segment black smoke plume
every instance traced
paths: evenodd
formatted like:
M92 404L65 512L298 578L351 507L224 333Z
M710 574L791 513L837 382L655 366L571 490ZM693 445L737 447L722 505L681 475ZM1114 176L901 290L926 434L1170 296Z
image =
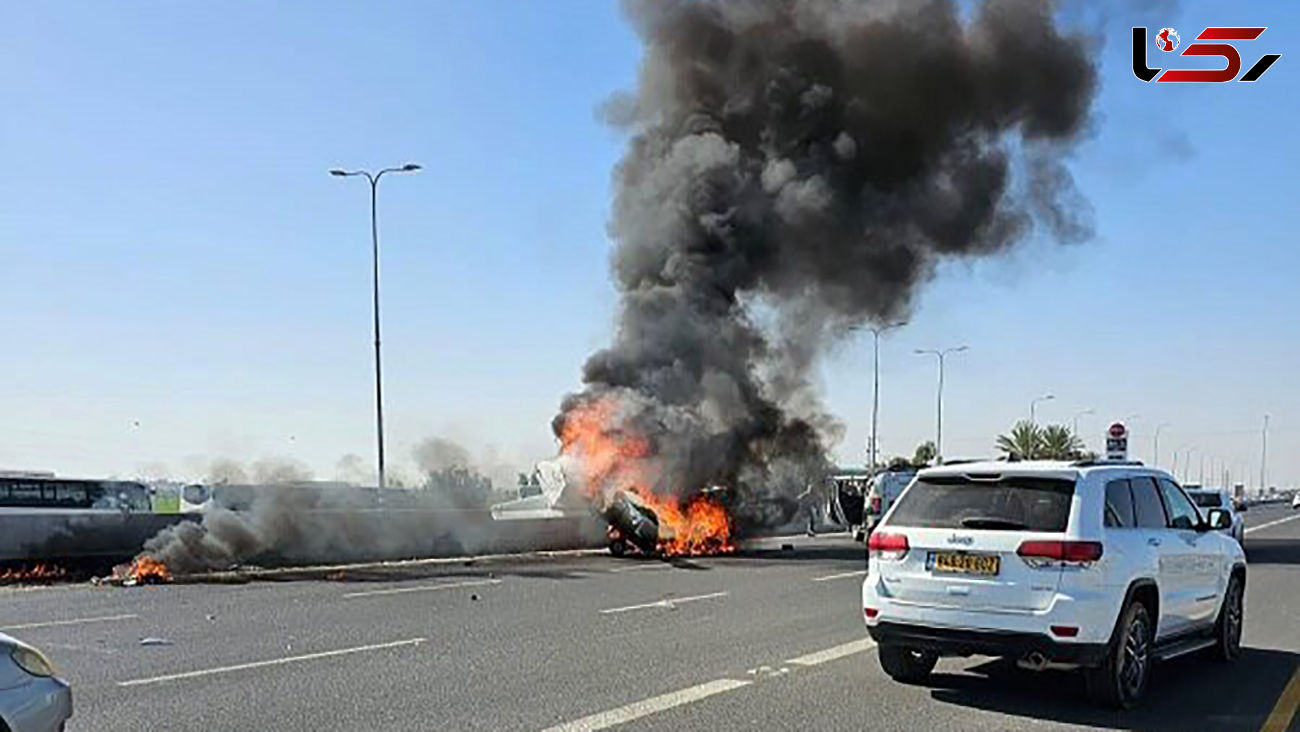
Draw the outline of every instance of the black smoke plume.
M631 430L650 439L657 493L682 496L714 483L735 487L743 498L739 519L765 521L764 508L779 507L818 478L836 425L821 409L808 379L817 355L852 325L904 316L941 259L992 256L1037 231L1064 243L1089 237L1088 208L1076 191L1064 160L1086 130L1097 81L1087 39L1057 27L1051 4L1037 0L990 0L964 12L947 0L638 0L624 6L646 49L636 89L605 106L609 121L631 135L618 170L610 231L617 242L612 265L622 305L612 345L590 357L583 370L585 389L566 398L553 426L561 435L567 415L596 399L618 404L615 430Z

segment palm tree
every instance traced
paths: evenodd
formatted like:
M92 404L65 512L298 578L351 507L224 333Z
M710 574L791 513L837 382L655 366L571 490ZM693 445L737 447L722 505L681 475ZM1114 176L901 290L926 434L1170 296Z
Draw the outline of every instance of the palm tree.
M1047 459L1062 460L1068 460L1079 459L1083 451L1084 447L1082 440L1064 425L1050 425L1041 430L1040 457Z
M1043 431L1036 425L1022 419L1016 423L1008 434L998 436L996 444L997 448L1008 455L1024 459L1033 459L1039 457L1043 444Z
M934 441L926 441L917 446L912 459L912 463L914 467L920 468L929 466L936 458L936 447Z

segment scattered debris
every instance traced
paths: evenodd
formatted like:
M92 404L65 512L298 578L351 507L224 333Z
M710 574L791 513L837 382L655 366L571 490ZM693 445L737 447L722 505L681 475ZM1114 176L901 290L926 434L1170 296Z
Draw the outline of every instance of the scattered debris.
M478 601L479 599L479 595L477 594L471 594L470 598L472 602L473 601Z
M334 572L331 572L325 575L325 579L328 581L343 581L346 579L346 575L343 570L339 570Z
M786 543L781 545L781 550L789 552L794 550L794 545L790 543Z
M157 637L145 637L140 639L139 645L144 646L169 646L173 644L171 640Z

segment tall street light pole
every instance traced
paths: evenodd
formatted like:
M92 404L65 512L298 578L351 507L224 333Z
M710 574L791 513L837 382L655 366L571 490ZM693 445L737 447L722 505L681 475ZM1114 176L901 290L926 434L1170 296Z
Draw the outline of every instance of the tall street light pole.
M1072 431L1074 435L1079 436L1079 421L1080 417L1094 414L1095 410L1092 408L1088 408L1077 413L1072 420Z
M1056 397L1052 394L1047 394L1031 400L1030 411L1030 425L1036 425L1036 407L1037 403L1047 401L1054 400Z
M869 461L871 475L875 474L877 466L878 432L879 382L879 344L881 335L889 331L906 325L906 321L902 321L879 326L875 326L868 328L873 335L873 394L870 437L869 446Z
M936 424L935 457L936 465L942 464L942 428L944 369L944 359L948 355L969 350L967 345L940 350L932 349L917 349L913 352L918 355L935 355L938 363L938 378Z
M1077 413L1072 420L1072 434L1077 438L1082 440L1083 449L1087 451L1087 440L1079 437L1079 419L1084 416L1094 414L1095 410L1092 408L1088 408Z
M1267 468L1267 439L1269 422L1270 416L1265 413L1263 422L1261 460L1260 471L1260 487L1261 493L1267 490L1266 472Z
M1161 430L1166 427L1171 426L1167 423L1161 423L1156 427L1153 438L1153 466L1158 467L1160 458L1159 447L1159 439Z
M377 444L377 471L378 487L382 490L385 486L385 463L380 329L379 252L377 220L377 190L380 179L387 173L410 173L420 170L421 166L413 163L409 163L400 167L383 169L375 173L363 170L349 171L338 169L329 170L330 174L339 177L349 177L362 176L369 182L371 191L372 256L373 262L373 300L375 371L376 418Z
M1189 477L1192 455L1196 452L1196 448L1194 446L1188 448L1185 454L1183 473L1183 482L1186 483Z

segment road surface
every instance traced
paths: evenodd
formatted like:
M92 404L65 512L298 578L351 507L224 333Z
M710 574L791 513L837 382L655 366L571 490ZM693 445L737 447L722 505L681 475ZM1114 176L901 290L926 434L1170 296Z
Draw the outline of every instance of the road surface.
M237 585L206 584L127 588L77 586L0 590L0 629L45 648L74 686L76 709L71 732L213 730L518 730L522 731L784 729L851 730L1060 730L1067 729L1300 731L1292 716L1300 695L1300 514L1286 507L1258 507L1248 513L1250 570L1243 658L1231 667L1192 657L1159 668L1144 707L1125 714L1090 707L1074 674L1022 672L983 660L943 660L928 686L901 686L883 675L859 617L859 590L864 564L862 546L843 536L792 539L794 552L768 542L738 556L667 563L586 554L417 564L389 570L353 570L327 579L316 573Z

